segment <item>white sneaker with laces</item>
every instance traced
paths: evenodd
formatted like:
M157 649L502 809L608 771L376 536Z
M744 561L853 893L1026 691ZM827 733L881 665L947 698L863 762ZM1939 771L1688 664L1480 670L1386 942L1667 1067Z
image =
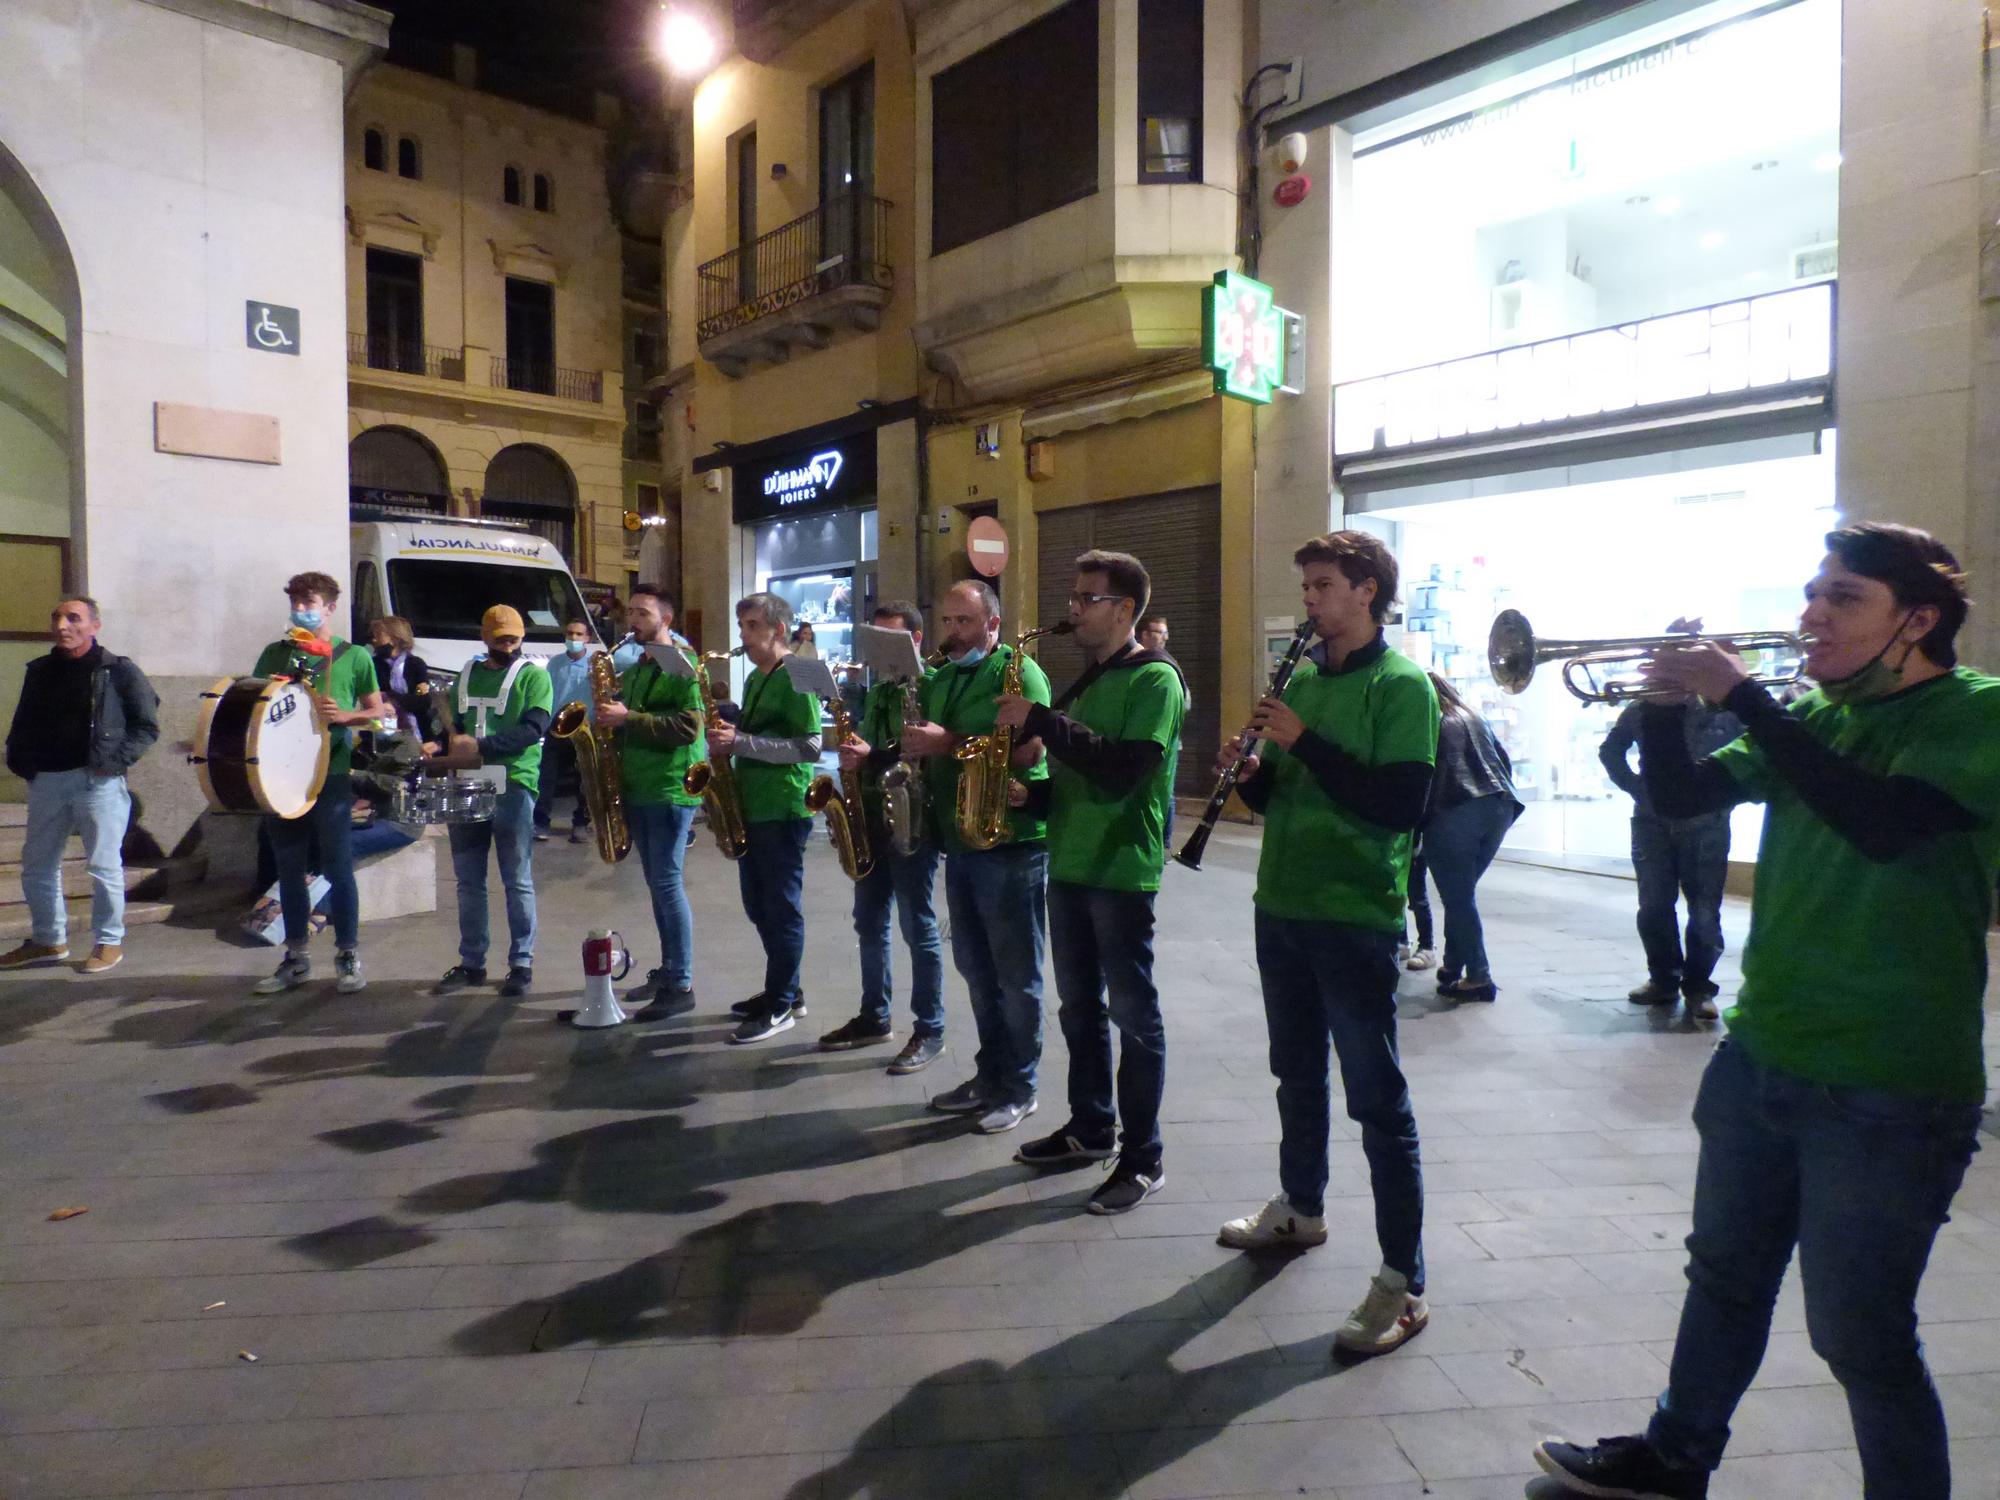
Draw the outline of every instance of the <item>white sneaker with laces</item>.
M1423 971L1436 967L1437 957L1435 950L1430 948L1420 948L1411 954L1405 962L1405 967L1411 971Z
M1024 1101L997 1103L974 1123L974 1131L988 1135L1004 1133L1018 1127L1026 1118L1037 1110L1038 1104L1034 1098Z
M1385 1265L1376 1274L1365 1298L1334 1335L1335 1349L1351 1356L1371 1356L1389 1352L1422 1330L1428 1322L1428 1309L1421 1295L1409 1294L1407 1278Z
M1323 1216L1305 1215L1294 1210L1286 1194L1280 1193L1269 1200L1256 1214L1229 1221L1221 1227L1217 1239L1226 1246L1245 1250L1281 1247L1310 1247L1324 1245L1328 1236Z
M365 988L366 982L361 970L358 953L351 951L342 951L336 953L336 992L342 994L354 994Z

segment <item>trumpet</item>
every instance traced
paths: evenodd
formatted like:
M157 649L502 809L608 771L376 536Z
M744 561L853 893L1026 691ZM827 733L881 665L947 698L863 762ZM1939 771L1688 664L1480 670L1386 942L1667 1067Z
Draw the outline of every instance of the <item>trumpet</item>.
M1495 683L1509 694L1524 692L1541 664L1563 660L1562 684L1575 698L1587 703L1621 703L1663 696L1635 670L1660 651L1705 641L1720 645L1740 656L1760 659L1752 668L1753 681L1769 689L1795 684L1803 673L1806 643L1800 635L1785 632L1693 633L1640 637L1565 640L1537 638L1524 614L1510 609L1497 616L1489 632L1488 662Z

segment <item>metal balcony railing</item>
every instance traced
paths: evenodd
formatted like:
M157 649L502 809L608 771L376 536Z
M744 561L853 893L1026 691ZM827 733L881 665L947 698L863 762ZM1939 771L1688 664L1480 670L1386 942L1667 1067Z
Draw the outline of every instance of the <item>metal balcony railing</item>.
M570 400L595 403L602 402L602 376L600 371L574 370L543 363L493 356L490 382L497 387L558 397Z
M464 380L463 350L350 333L348 340L348 357L350 365L459 382Z
M885 288L892 284L893 270L886 262L889 201L868 194L850 193L828 199L818 208L746 245L709 261L699 268L700 314L698 342L771 315L818 294L844 286L861 285Z

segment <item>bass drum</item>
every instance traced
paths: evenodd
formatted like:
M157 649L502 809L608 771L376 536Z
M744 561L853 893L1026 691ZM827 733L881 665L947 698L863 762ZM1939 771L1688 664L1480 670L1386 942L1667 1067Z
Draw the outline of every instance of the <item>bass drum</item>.
M217 812L268 813L286 819L296 819L312 809L326 779L331 747L330 734L315 715L309 690L297 682L248 677L220 680L204 694L195 740L198 780L211 808Z

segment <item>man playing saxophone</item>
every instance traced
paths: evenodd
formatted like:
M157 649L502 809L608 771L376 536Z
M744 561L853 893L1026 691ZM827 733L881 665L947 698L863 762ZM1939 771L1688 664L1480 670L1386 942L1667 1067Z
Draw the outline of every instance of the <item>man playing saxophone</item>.
M903 727L902 754L922 759L945 863L945 883L955 965L967 983L979 1044L974 1077L930 1100L932 1109L975 1116L982 1134L1014 1129L1036 1106L1036 1076L1041 1052L1042 966L1045 937L1046 824L1039 815L1020 809L1007 815L1005 839L986 849L968 843L954 816L960 777L968 773L954 753L967 738L994 730L998 699L1017 649L1000 644L1000 602L989 585L970 579L951 587L936 608L946 660L926 683L920 701L926 719ZM1019 741L1012 755L1013 778L1034 786L1048 779L1039 741ZM1049 703L1049 681L1035 661L1022 656L1018 667L1021 695L1035 703Z
M862 704L857 730L839 748L842 773L860 775L874 854L872 868L855 883L853 913L859 948L862 991L860 1015L821 1037L821 1050L838 1051L887 1042L892 1037L892 981L890 910L893 902L911 959L912 1033L887 1070L896 1075L917 1072L936 1058L943 1048L942 950L934 906L934 890L940 854L934 833L927 826L914 830L915 846L906 854L896 853L884 808L883 773L901 760L906 698L913 686L896 680L874 683ZM916 605L895 600L877 606L874 626L909 632L921 655L922 617Z
M1078 557L1068 617L1090 666L1054 708L1003 697L997 722L1025 729L1045 742L1051 759L1049 920L1060 1020L1069 1051L1069 1120L1053 1134L1022 1146L1016 1160L1039 1167L1118 1157L1116 1167L1090 1197L1089 1211L1106 1215L1132 1210L1164 1183L1160 1112L1164 1087L1166 1037L1153 970L1154 902L1166 860L1165 833L1187 696L1179 669L1160 651L1139 646L1133 627L1150 600L1150 576L1130 554L1092 550ZM1115 1089L1110 1026L1120 1034Z
M764 988L731 1008L741 1024L729 1039L734 1044L755 1043L787 1030L807 1011L799 979L805 940L802 900L804 857L812 825L804 800L821 744L819 699L796 688L783 668L792 616L791 605L775 594L759 591L740 600L735 608L739 639L753 669L746 680L739 720L711 727L706 738L711 755L732 757L747 844L738 866L740 891L746 915L757 931L766 957Z
M660 1019L692 1010L692 920L683 882L683 862L693 815L701 800L683 789L688 768L704 756L701 706L696 678L665 671L646 653L621 674L619 698L599 710L599 726L615 731L625 819L648 886L662 960L632 998L646 1002L634 1015L638 1020ZM658 588L643 584L631 589L625 617L635 642L677 649L668 625L674 607Z

